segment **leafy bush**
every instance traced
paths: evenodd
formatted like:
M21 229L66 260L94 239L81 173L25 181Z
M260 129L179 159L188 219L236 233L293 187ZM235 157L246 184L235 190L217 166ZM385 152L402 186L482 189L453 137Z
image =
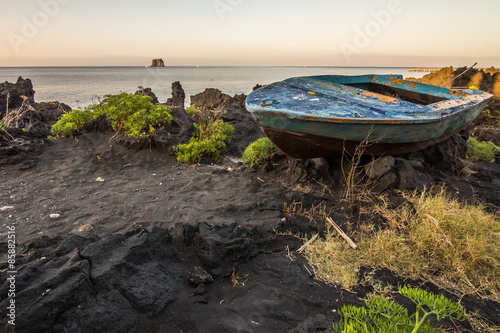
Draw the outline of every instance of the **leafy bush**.
M463 315L459 304L453 302L441 295L436 295L420 289L415 289L405 286L399 289L399 293L414 302L417 306L415 315L409 315L407 309L383 296L374 296L364 301L367 307L358 307L350 305L345 305L341 308L340 313L342 320L338 325L334 325L334 329L344 332L378 332L382 333L386 332L390 333L395 332L438 332L429 324L428 320L431 315L435 315L438 322L447 317L465 321L465 316Z
M188 115L193 116L197 115L199 112L200 111L196 109L194 105L191 105L191 106L185 109L185 111Z
M90 108L84 110L73 110L67 114L63 114L61 118L57 123L52 126L51 131L52 134L58 136L73 136L77 132L83 127L85 123L99 116L99 113L94 113L92 109Z
M75 110L63 116L52 128L52 134L59 136L69 136L73 135L82 128L85 123L103 114L111 121L113 129L126 135L138 139L146 138L153 134L156 126L163 122L170 122L172 118L170 110L163 106L159 105L156 106L151 103L151 97L147 96L123 93L116 95L108 95L103 99L101 103L89 106L86 110Z
M212 158L218 162L221 158L220 153L232 139L234 134L234 128L230 124L224 123L222 119L214 119L198 124L194 124L195 128L195 133L188 144L180 144L175 148L178 161L182 163L186 163L191 164L200 162L203 157L207 157Z
M467 156L470 160L477 161L490 161L494 159L497 154L500 154L500 148L493 143L489 141L478 141L475 137L470 137L468 140L469 148L467 152Z
M249 167L261 167L271 158L272 154L276 151L276 147L269 138L261 138L249 145L245 150L242 156L242 160L245 165Z

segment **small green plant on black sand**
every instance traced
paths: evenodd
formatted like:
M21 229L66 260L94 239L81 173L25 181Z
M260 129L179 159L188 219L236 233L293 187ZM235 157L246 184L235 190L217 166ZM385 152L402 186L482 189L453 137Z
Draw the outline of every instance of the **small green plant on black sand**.
M62 137L65 136L72 136L80 130L85 124L87 122L95 118L101 114L94 114L90 106L87 110L73 110L67 114L63 114L61 118L57 123L52 126L51 131L53 135Z
M272 156L276 151L276 146L272 143L270 139L266 138L261 138L249 145L245 150L242 156L242 161L246 166L258 168L263 166L266 162L270 160Z
M200 162L204 157L211 158L217 161L221 160L221 152L225 149L227 144L232 140L234 133L234 129L232 125L226 123L220 118L218 113L210 111L197 114L196 118L199 122L194 124L195 130L193 136L187 144L181 144L175 147L177 159L182 163L192 164Z
M459 320L465 320L465 318L459 304L453 302L441 295L436 295L420 289L415 289L405 286L399 288L399 293L408 298L416 304L416 313L410 316L406 308L383 296L374 296L365 300L365 307L360 307L349 305L344 305L339 312L342 318L339 324L334 325L334 329L343 332L376 332L380 333L407 332L415 333L420 332L441 332L437 330L429 323L430 316L435 315L438 322L447 317Z
M153 105L151 102L151 97L138 94L131 94L123 93L116 95L108 95L98 104L91 105L86 110L74 110L69 113L64 115L52 128L52 134L59 136L72 136L82 128L85 123L103 114L111 121L113 129L126 135L138 139L142 139L150 136L155 132L155 127L162 123L171 121L172 117L169 109L161 105Z
M495 159L495 156L500 154L500 148L493 143L489 141L478 141L475 137L470 137L467 141L469 145L469 148L467 152L467 156L470 160L475 161L491 161Z

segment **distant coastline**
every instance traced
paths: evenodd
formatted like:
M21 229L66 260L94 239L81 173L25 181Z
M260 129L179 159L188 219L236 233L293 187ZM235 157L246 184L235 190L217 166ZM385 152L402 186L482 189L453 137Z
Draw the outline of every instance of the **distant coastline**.
M172 66L168 62L164 68L154 68L142 66L74 66L46 67L0 67L0 81L16 82L19 76L31 79L36 89L35 101L59 101L69 105L73 108L85 107L95 102L95 96L136 91L138 86L151 88L155 93L160 101L165 101L171 94L170 87L172 82L180 81L188 97L203 91L207 88L217 88L229 95L242 94L249 94L256 84L266 84L282 80L290 77L320 75L358 75L370 73L377 74L396 74L407 76L421 77L426 73L414 73L408 72L409 67L365 67L267 66Z

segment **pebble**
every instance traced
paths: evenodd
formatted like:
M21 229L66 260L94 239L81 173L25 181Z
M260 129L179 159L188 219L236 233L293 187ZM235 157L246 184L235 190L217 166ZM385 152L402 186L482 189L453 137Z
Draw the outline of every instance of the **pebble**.
M96 180L96 182L105 182L105 181L102 177L98 177Z
M14 209L14 206L4 206L0 208L0 211L5 211Z
M71 231L70 233L81 233L88 232L94 229L94 227L93 226L89 224L85 224Z
M58 218L60 217L60 214L57 214L56 213L48 215L51 217L49 218L55 218L53 219Z

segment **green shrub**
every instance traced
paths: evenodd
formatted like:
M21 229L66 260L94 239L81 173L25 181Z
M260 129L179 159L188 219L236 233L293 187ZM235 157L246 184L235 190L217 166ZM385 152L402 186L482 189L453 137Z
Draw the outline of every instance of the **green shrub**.
M172 119L169 109L161 105L154 106L151 102L152 98L147 96L123 93L118 95L109 95L99 104L99 108L107 117L111 121L113 129L117 131L123 131L128 136L138 139L145 138L154 133L154 127L163 122L170 122Z
M56 136L73 136L77 132L83 127L85 123L100 115L99 113L94 113L91 108L84 110L73 110L67 114L63 114L61 118L57 123L53 125L51 129L51 133Z
M410 316L406 308L383 296L373 296L365 301L365 307L358 307L350 305L344 305L339 312L342 318L338 325L334 325L334 329L343 332L377 332L381 333L404 332L439 332L428 322L430 315L435 315L438 322L447 317L459 320L465 320L459 304L453 302L441 295L436 295L420 289L415 289L404 286L399 288L399 293L408 298L416 304L416 313Z
M114 130L121 132L130 137L138 139L146 138L153 134L156 126L163 122L170 122L172 119L169 109L161 105L154 106L151 102L151 97L138 94L131 94L124 93L116 95L108 95L103 99L101 103L89 106L86 110L75 110L63 116L52 128L52 134L59 136L69 136L73 135L82 128L85 123L103 114L110 120Z
M0 129L4 129L8 127L8 124L5 122L0 122Z
M249 145L245 150L242 156L242 160L245 165L249 167L254 167L258 168L263 166L272 156L272 154L276 151L276 147L269 138L261 138Z
M224 123L222 119L213 119L210 121L204 122L200 124L194 124L195 128L195 133L188 144L180 144L175 148L178 161L182 163L186 163L191 164L200 162L203 157L211 158L217 161L221 159L220 153L232 139L234 134L234 128L230 124Z
M468 140L469 148L467 152L467 156L470 160L477 161L490 161L494 159L497 154L500 154L500 148L493 143L489 141L478 141L475 137L470 137Z
M194 105L191 105L191 106L185 109L185 111L188 115L193 116L197 115L199 112L200 111L196 109Z

